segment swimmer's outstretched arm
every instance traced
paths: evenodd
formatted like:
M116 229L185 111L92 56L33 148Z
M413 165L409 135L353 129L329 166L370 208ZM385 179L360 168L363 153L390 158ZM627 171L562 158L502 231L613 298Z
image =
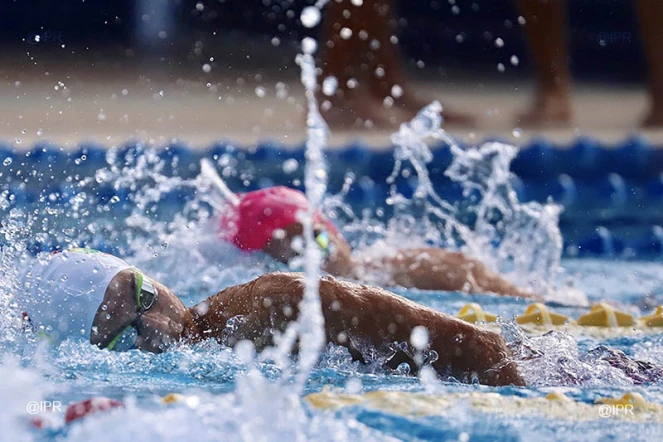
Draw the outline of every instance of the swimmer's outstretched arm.
M393 284L409 288L416 288L426 290L461 291L469 293L480 293L490 292L505 296L514 296L526 298L539 298L538 296L526 290L517 287L507 281L500 275L487 269L483 263L467 257L461 253L436 248L403 249L392 256L387 256L371 262L364 262L358 265L359 268L364 267L368 272L379 271L385 271L390 273Z
M492 331L484 330L391 293L379 288L340 281L330 277L323 277L320 283L320 293L327 340L348 348L355 358L362 359L361 348L371 347L388 356L391 350L389 345L395 342L409 342L412 329L417 326L425 326L430 336L430 349L438 353L438 359L432 365L440 374L468 380L476 377L482 383L492 385L525 385L514 362L509 361L510 353L502 337ZM242 339L251 339L259 350L272 343L272 330L284 331L288 323L297 317L299 304L303 295L304 281L302 275L289 273L272 273L260 277L248 283L228 288L203 302L189 309L198 330L198 335L195 339L214 338L230 346ZM228 320L242 316L231 327L227 327Z
M487 269L485 265L460 253L437 248L416 248L400 250L396 253L360 260L355 258L348 243L338 234L328 231L331 245L322 269L335 276L362 281L371 281L375 278L366 278L367 274L381 275L377 280L388 281L394 285L425 290L460 291L472 293L492 292L499 295L538 299L539 296L515 286L498 274ZM285 229L285 235L281 238L273 238L263 250L283 262L288 262L293 256L291 242L294 237L302 235L303 231L299 223ZM318 230L324 230L326 226L319 224L315 226Z

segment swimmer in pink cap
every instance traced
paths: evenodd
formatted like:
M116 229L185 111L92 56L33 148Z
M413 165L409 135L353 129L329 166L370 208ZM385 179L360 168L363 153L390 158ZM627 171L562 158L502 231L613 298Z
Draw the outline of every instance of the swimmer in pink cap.
M368 259L353 258L351 247L335 227L322 213L318 212L314 218L314 232L318 243L325 253L324 270L332 275L380 285L391 285L428 290L461 291L470 293L491 292L499 295L536 298L534 294L511 284L500 275L491 271L483 264L460 253L437 248L424 247L400 250L395 253ZM300 218L307 210L307 199L301 191L281 186L277 186L229 197L230 209L221 218L220 232L223 238L245 251L264 251L282 263L287 263L298 254L291 244L295 238L304 234ZM374 275L380 275L377 281Z

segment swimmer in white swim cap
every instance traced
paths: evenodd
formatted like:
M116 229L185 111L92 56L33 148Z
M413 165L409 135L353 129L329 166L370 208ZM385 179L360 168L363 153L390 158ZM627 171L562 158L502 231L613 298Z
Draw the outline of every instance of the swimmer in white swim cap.
M159 351L170 343L169 336L151 336L146 344L137 331L150 319L148 313L159 297L159 293L169 290L126 262L112 255L91 249L71 249L63 252L39 256L35 264L23 274L24 295L17 298L25 321L29 321L30 327L51 341L58 342L68 338L81 338L98 345L103 341L105 348L121 350L135 347L150 351ZM186 308L180 301L172 310L174 315ZM109 342L106 336L99 336L98 329L103 329L106 334L110 333L114 336ZM181 328L174 331L178 337L181 333Z
M134 348L156 353L162 352L175 343L191 344L209 339L231 346L243 340L251 340L259 351L272 344L275 336L285 331L289 323L297 318L304 291L304 276L297 273L272 273L261 276L247 283L229 287L188 309L171 290L114 256L87 249L75 249L41 258L25 275L26 296L20 297L22 306L31 318L34 328L56 341L77 336L101 348L120 350ZM385 367L393 369L406 362L415 374L418 367L414 350L408 343L415 328L425 327L429 338L424 352L426 362L444 378L451 376L462 381L477 381L491 385L525 385L505 340L499 334L450 316L377 287L352 283L327 276L320 279L319 293L327 342L346 347L353 359L362 362L373 356L383 356ZM663 368L632 360L620 353L600 350L601 357L639 383L657 380L662 376ZM243 318L238 326L228 327L229 320L239 317Z

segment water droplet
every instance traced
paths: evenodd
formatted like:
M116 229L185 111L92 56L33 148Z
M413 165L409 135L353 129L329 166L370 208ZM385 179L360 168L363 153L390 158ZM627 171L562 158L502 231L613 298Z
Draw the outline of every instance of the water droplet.
M512 132L512 135L517 138L521 137L522 133L521 129L519 128L514 128Z
M298 169L299 165L298 161L295 159L289 159L285 161L284 161L282 166L283 172L289 174L294 172Z
M510 57L510 61L513 66L518 66L519 62L519 58L515 55L513 55Z
M281 41L278 37L273 37L271 40L271 44L276 47L280 45Z
M403 94L403 90L401 86L397 85L393 85L391 89L391 96L395 98L398 98L402 96Z
M15 139L15 143L17 144L21 144L22 140L20 138L16 137Z
M101 310L104 311L105 311L109 308L108 307L106 304L102 304L101 306Z
M314 38L309 37L305 37L302 41L302 49L305 54L312 54L316 52L317 48L317 43Z
M198 2L195 7L197 11L203 11L204 9L204 4L202 2Z
M257 97L262 98L264 98L266 94L266 92L265 88L261 86L257 86L255 89L255 93Z
M339 31L341 32L339 34L341 38L345 40L349 40L352 37L353 33L351 29L346 27L344 27Z
M116 195L114 196L110 199L110 203L113 204L118 203L120 200L120 198Z
M505 71L505 65L502 63L498 63L497 68L500 73L506 72Z
M211 65L204 63L202 67L203 72L207 73L211 72Z
M324 95L328 96L332 96L335 92L338 86L338 81L336 77L334 76L328 76L323 80L322 87L322 91Z
M504 41L503 39L498 37L498 38L495 39L494 43L497 48L502 48L504 45Z
M410 342L415 349L421 351L427 347L429 343L429 334L427 328L423 326L417 326L412 329L410 338Z
M351 0L351 1L353 5L358 7L363 5L363 0Z
M64 275L60 278L62 282L66 282L68 280L68 276L66 275Z
M3 165L6 166L8 166L12 164L13 160L11 157L6 157L3 161Z
M109 320L111 319L111 315L107 313L105 316L106 319Z
M314 6L309 6L304 8L300 16L301 21L303 26L309 28L315 27L320 22L321 16L320 10Z

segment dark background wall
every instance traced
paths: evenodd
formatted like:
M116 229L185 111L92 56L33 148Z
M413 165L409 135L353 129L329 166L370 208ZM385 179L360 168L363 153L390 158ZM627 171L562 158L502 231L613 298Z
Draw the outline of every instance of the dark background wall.
M296 42L307 30L303 29L298 19L301 9L312 2L297 0L288 1L274 0L151 0L146 1L112 0L3 0L0 4L0 47L10 53L27 50L58 51L62 41L71 50L80 52L141 47L139 36L146 32L144 15L153 16L149 9L164 3L170 17L164 26L168 35L164 38L152 37L152 41L143 42L142 46L153 44L168 48L175 54L191 50L194 41L200 39L213 41L217 36L232 33L240 34L239 42L277 36L285 44ZM400 16L398 31L404 51L411 63L422 60L428 67L469 70L495 73L497 63L507 63L511 55L518 55L522 69L508 69L505 75L520 75L528 65L526 45L522 28L518 23L518 12L512 0L435 0L417 1L399 0L396 5ZM575 0L569 2L569 41L574 72L580 78L610 81L626 81L641 80L645 69L633 2L628 0ZM497 36L506 41L503 49L495 48L494 40Z

